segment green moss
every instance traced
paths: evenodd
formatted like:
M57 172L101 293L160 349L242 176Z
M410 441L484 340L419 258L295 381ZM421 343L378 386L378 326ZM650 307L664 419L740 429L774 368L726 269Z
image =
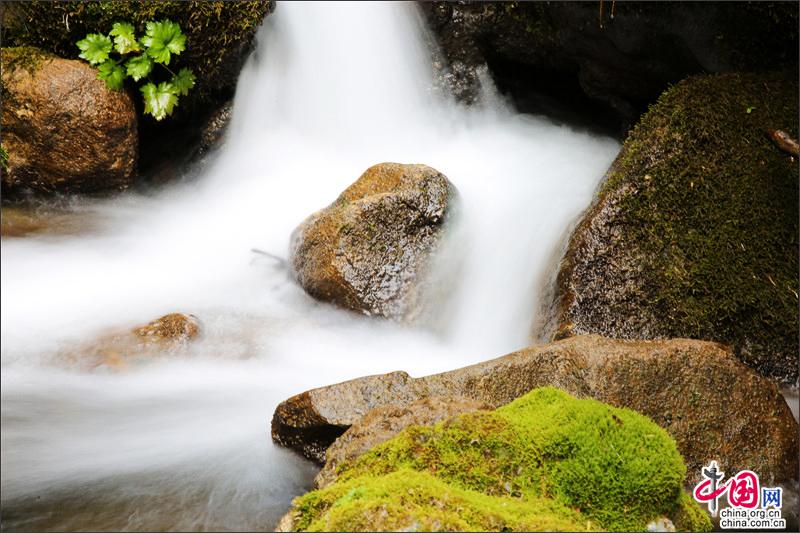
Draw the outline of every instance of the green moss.
M634 191L625 195L620 204L624 226L630 229L625 241L634 256L644 257L645 297L660 319L658 334L716 340L733 344L744 360L764 372L793 380L797 378L798 280L798 164L766 138L767 129L782 129L797 139L798 88L795 76L730 74L689 78L666 91L630 134L615 173L611 176L602 194L626 184Z
M433 427L412 427L351 463L340 464L338 482L324 490L310 493L295 501L300 514L298 528L368 529L372 524L346 520L375 513L391 521L391 526L407 527L406 522L434 517L442 525L433 529L500 530L596 529L611 530L642 530L651 519L668 514L683 505L681 486L685 475L685 466L673 440L652 421L630 410L614 408L593 400L578 400L553 387L536 390L497 411L466 414ZM471 519L461 525L450 521L450 517L466 516L456 511L461 506L469 507ZM420 492L422 500L407 501L408 489ZM397 483L402 479L411 479L407 488ZM432 522L425 522L420 529L431 529ZM708 519L698 530L710 529Z
M214 2L192 1L137 1L96 2L62 1L4 2L3 19L3 43L12 46L29 45L38 47L63 57L77 58L79 51L75 43L91 32L108 33L115 21L127 21L133 24L140 35L144 31L144 22L168 18L178 23L187 37L186 51L176 58L175 67L191 67L198 76L198 83L189 100L196 105L221 93L228 93L233 90L239 66L240 47L247 46L259 25L269 10L269 2L261 1Z
M40 49L29 46L23 46L19 47L8 47L0 48L0 68L4 71L12 71L18 68L22 68L32 74L39 66L43 60L53 55Z
M384 476L364 476L340 483L301 498L298 507L302 517L296 527L309 531L553 531L592 531L592 523L576 512L550 499L540 498L521 499L508 496L491 496L457 487L427 473L403 469Z
M710 530L712 526L708 514L702 509L697 504L690 495L682 491L677 505L670 515L677 531L685 531L689 532L698 531L706 531Z

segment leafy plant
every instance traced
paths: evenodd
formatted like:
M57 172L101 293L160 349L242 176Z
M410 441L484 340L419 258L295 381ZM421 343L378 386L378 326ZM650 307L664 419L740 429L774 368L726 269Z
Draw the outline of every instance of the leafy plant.
M139 88L144 100L144 112L151 115L158 121L172 114L174 107L178 105L178 96L185 96L195 86L195 77L191 69L182 68L176 74L168 66L172 58L185 50L186 36L182 33L179 25L166 19L159 22L150 21L145 24L145 35L137 39L134 26L126 22L115 22L108 35L90 34L76 43L81 52L79 56L98 68L98 79L105 81L108 88L114 90L122 89L124 81L128 76L136 82L143 80L148 81ZM154 67L157 63L170 75L169 79L162 81L153 79Z

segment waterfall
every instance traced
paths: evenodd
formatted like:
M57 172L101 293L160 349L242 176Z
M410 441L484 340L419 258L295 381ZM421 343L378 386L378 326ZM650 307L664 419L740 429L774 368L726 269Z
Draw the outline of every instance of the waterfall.
M334 3L282 2L259 30L257 47L240 76L227 143L198 168L194 177L151 195L133 194L83 204L95 223L90 232L69 236L36 236L2 240L2 504L5 525L23 528L270 529L293 497L308 488L313 467L269 441L269 421L276 403L305 389L364 375L401 369L415 375L441 371L501 355L529 344L540 283L569 224L590 203L592 193L620 146L613 140L572 130L543 118L517 114L497 94L486 93L483 106L465 108L437 90L421 17L412 3ZM436 264L441 287L430 301L436 323L407 327L363 317L310 299L293 281L284 267L250 252L255 247L285 257L291 231L308 215L330 203L368 167L381 161L428 164L445 174L461 192L460 214ZM54 355L111 327L131 327L172 311L193 313L202 319L205 334L184 356L165 357L121 373L84 372L54 364Z

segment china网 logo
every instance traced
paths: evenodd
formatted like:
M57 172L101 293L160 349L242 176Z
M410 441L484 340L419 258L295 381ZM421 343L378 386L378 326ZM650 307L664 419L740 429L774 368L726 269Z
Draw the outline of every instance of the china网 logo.
M709 465L701 469L703 480L695 486L693 493L695 500L702 504L706 504L712 516L720 515L720 529L785 529L786 521L782 517L782 487L761 487L758 475L750 470L743 470L726 481L724 472L720 471L716 461L711 461ZM729 506L719 510L719 500L724 494L727 498Z

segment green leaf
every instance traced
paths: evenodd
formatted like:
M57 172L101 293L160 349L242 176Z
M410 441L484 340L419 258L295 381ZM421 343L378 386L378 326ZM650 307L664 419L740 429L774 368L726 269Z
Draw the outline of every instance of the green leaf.
M141 54L141 55L133 57L126 62L127 74L137 81L146 76L151 72L154 63L150 57L145 54Z
M183 68L172 78L171 83L175 89L176 93L180 95L187 95L190 89L194 87L195 83L195 77L192 71L187 68Z
M140 89L144 98L145 108L144 112L150 114L157 120L161 120L172 113L173 109L177 104L177 97L175 88L168 82L162 82L157 86L151 82L145 85Z
M169 65L171 54L180 54L185 48L186 36L182 34L179 25L168 20L164 20L160 22L148 22L146 25L146 35L142 38L141 42L147 49L147 53L155 62Z
M117 22L113 24L110 35L114 36L114 45L116 50L121 54L125 54L141 50L134 34L135 30L131 24L122 22Z
M107 60L112 48L112 42L107 36L99 34L88 34L85 39L77 42L77 45L82 52L78 55L92 64L97 64L102 63Z
M110 59L102 63L98 68L99 72L97 78L105 81L108 88L114 90L122 89L123 81L126 76L125 70L122 66L117 64L114 60Z

